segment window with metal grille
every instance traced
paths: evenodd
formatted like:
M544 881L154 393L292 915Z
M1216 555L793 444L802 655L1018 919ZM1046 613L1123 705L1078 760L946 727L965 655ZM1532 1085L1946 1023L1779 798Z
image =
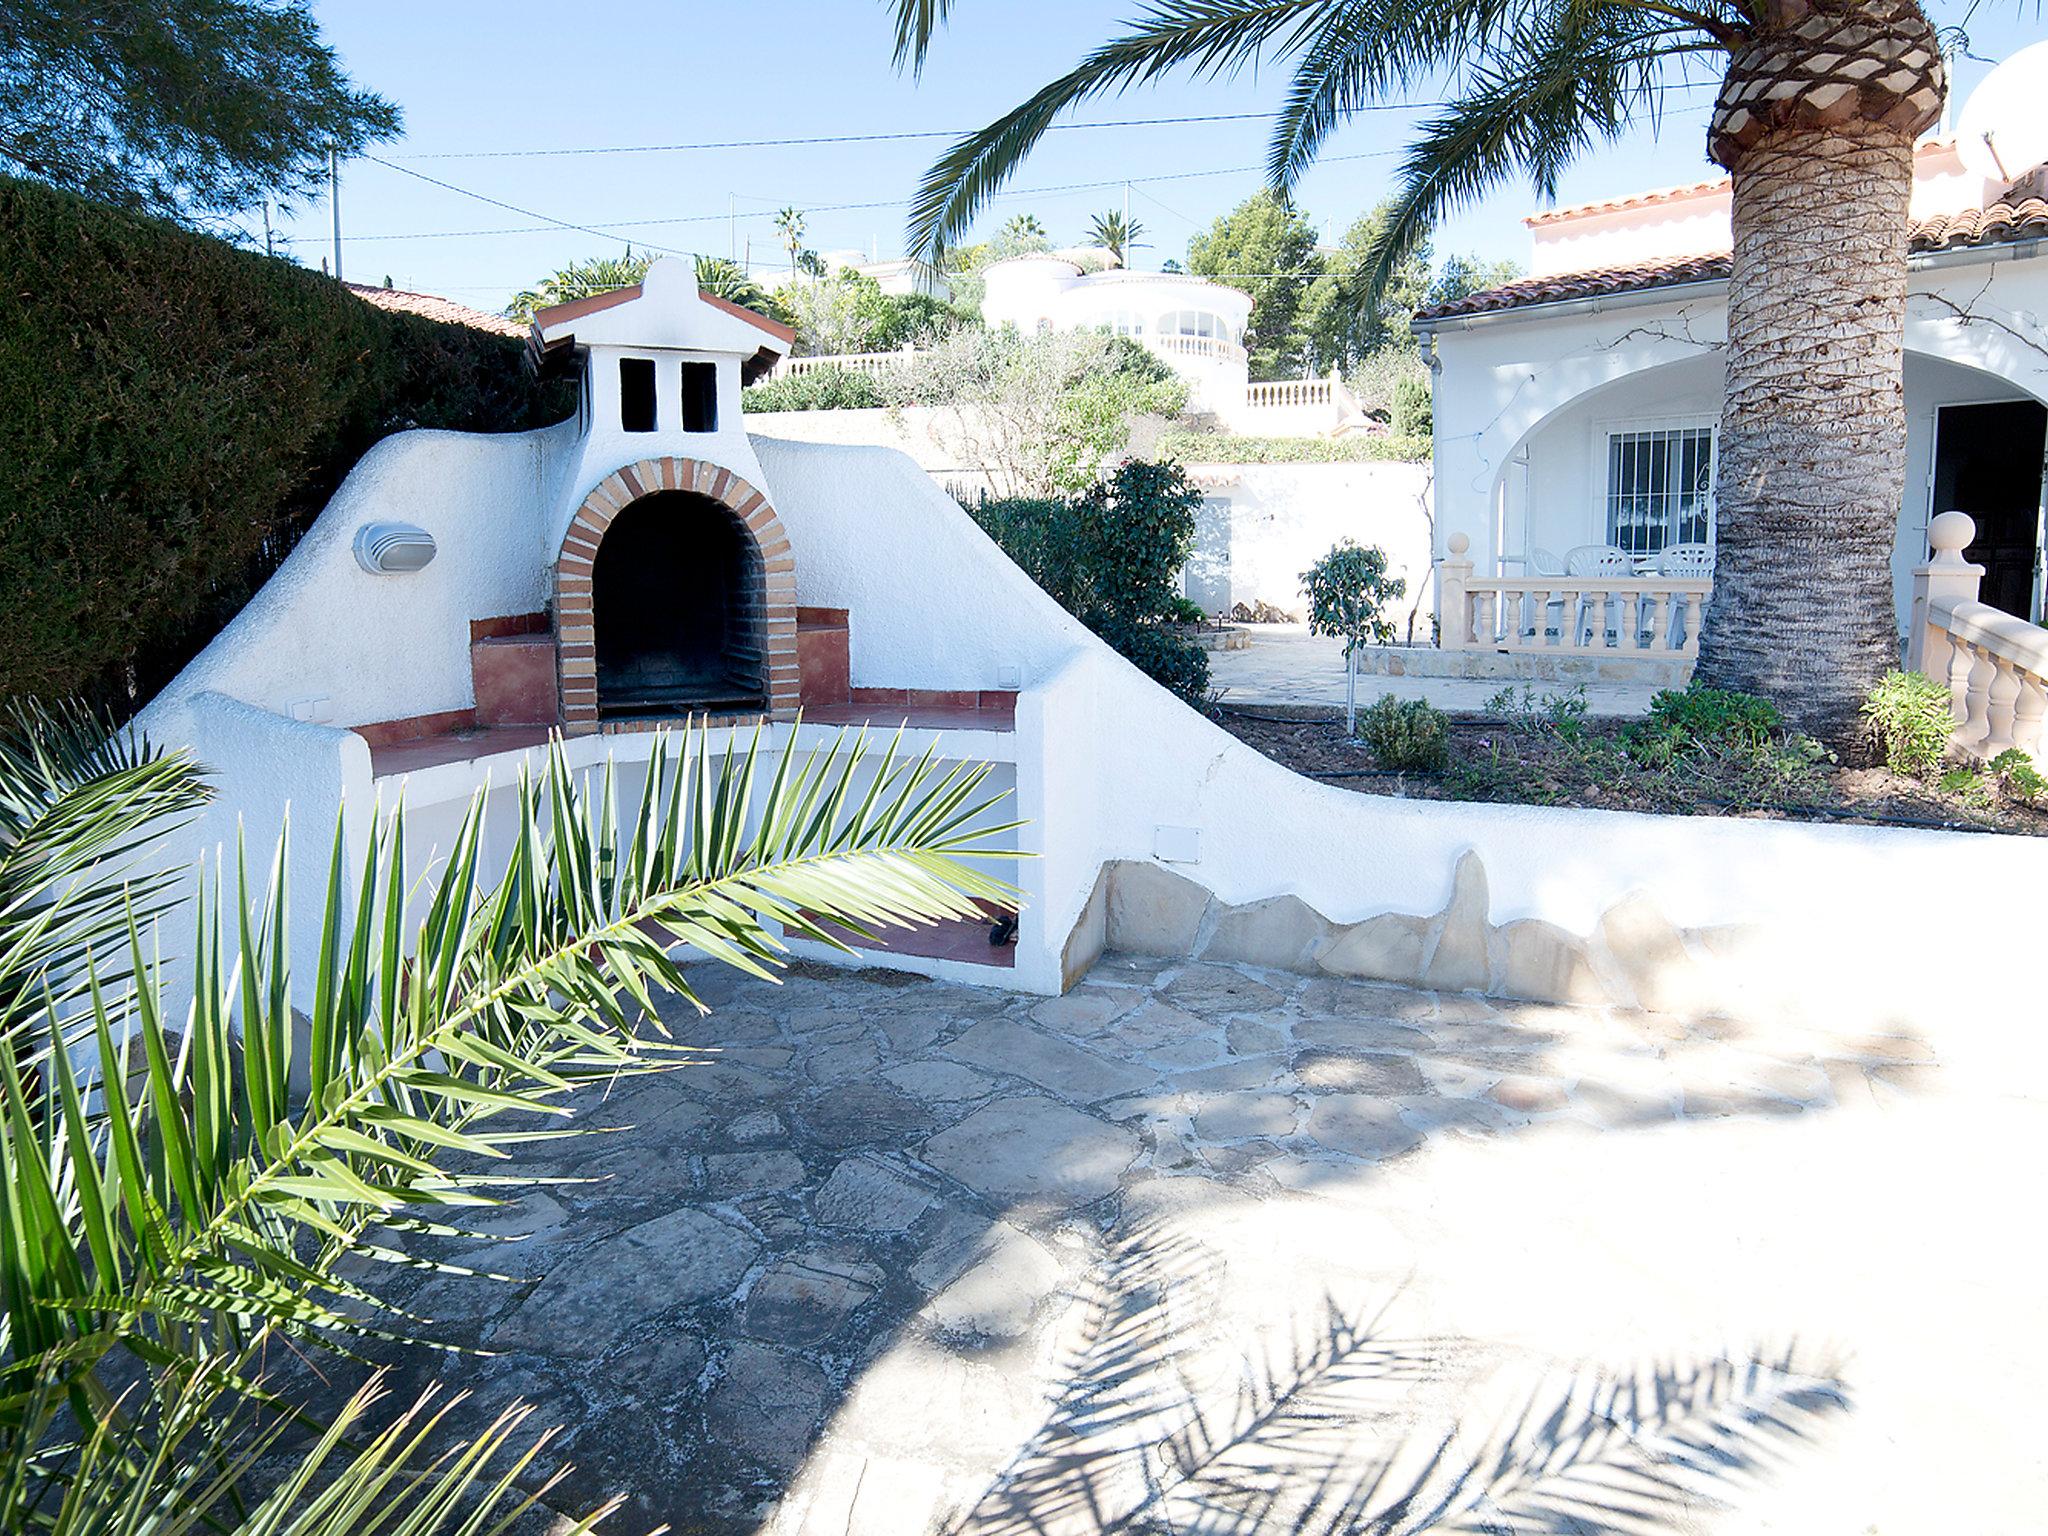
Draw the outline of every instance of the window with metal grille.
M1710 543L1713 452L1712 427L1684 427L1615 432L1608 435L1607 539L1612 544L1636 556L1653 556L1672 544Z

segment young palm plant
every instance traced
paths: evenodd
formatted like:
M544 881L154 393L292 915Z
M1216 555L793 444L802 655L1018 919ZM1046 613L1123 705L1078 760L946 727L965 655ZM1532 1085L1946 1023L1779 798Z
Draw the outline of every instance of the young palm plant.
M291 974L293 898L280 873L256 883L239 848L231 871L201 877L193 903L192 1002L174 1026L144 915L88 851L147 852L106 828L189 811L201 790L190 763L129 747L94 758L64 720L28 716L0 761L0 798L15 842L74 843L46 867L79 871L62 945L32 943L54 928L50 903L0 908L0 954L33 951L42 964L9 994L0 1045L0 1529L153 1536L203 1527L253 1533L484 1532L517 1513L511 1470L494 1469L521 1426L503 1419L477 1444L436 1452L437 1407L422 1402L363 1442L375 1386L348 1403L310 1452L267 1493L245 1477L303 1405L278 1401L264 1380L265 1351L343 1348L355 1337L408 1338L411 1319L380 1301L365 1276L381 1264L409 1264L408 1235L464 1236L461 1213L520 1188L516 1172L492 1172L522 1140L574 1133L568 1101L580 1084L681 1064L652 1007L657 990L695 1001L677 947L769 977L790 933L812 939L978 913L1010 889L968 861L1004 852L983 767L944 766L851 736L767 767L761 734L719 750L709 730L653 742L643 788L622 797L608 765L580 782L557 744L541 776L520 775L513 822L492 829L492 846L511 848L502 874L487 866L480 795L430 882L409 888L403 809L376 819L356 865L335 831L313 976ZM172 889L159 873L135 887L162 905ZM37 792L26 762L50 763Z
M1366 105L1405 89L1440 83L1449 100L1411 145L1391 214L1365 265L1358 302L1369 302L1435 219L1520 174L1547 198L1574 157L1640 122L1657 123L1667 89L1700 72L1720 79L1707 150L1733 177L1733 256L1717 489L1719 557L1698 669L1703 681L1775 698L1794 726L1853 750L1861 696L1896 659L1890 555L1904 487L1903 331L1913 139L1939 116L1947 78L1934 27L1916 0L1155 0L1126 31L986 128L957 140L927 172L908 220L913 255L951 243L1065 109L1184 69L1211 80L1272 60L1293 70L1267 158L1273 185L1289 188L1335 130ZM952 0L895 0L897 60L921 68Z
M1141 222L1127 219L1122 211L1113 209L1092 217L1089 228L1089 239L1093 244L1107 252L1116 267L1127 267L1130 251L1146 231Z

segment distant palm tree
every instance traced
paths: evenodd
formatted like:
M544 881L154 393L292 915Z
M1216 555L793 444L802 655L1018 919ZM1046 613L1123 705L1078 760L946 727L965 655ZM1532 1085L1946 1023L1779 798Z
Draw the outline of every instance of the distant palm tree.
M795 281L798 271L798 254L801 249L805 230L805 216L793 206L785 206L774 216L775 227L782 243L790 254L792 286Z
M1184 68L1204 79L1226 79L1246 65L1290 61L1294 71L1267 155L1272 184L1291 187L1333 132L1369 103L1423 82L1442 82L1450 104L1423 124L1404 164L1399 192L1362 275L1367 303L1437 218L1522 173L1548 198L1566 166L1590 146L1657 117L1668 89L1703 71L1720 76L1707 151L1733 175L1733 273L1728 286L1726 369L1717 469L1718 565L1698 670L1703 680L1773 696L1792 722L1841 746L1857 742L1860 697L1897 656L1890 559L1904 487L1902 352L1913 140L1937 119L1948 82L1936 29L1913 0L1318 0L1155 0L1127 30L994 123L955 142L926 173L908 221L910 255L928 257L961 232L1064 110ZM952 0L894 0L898 63L920 68Z
M572 262L543 278L532 288L517 293L503 312L510 318L530 322L537 310L630 286L641 282L654 259L651 253L634 254L629 246L620 257L596 257Z
M1014 242L1047 239L1046 231L1040 220L1034 215L1026 213L1013 216L1002 227L1002 235Z
M696 278L700 291L758 312L767 313L773 306L770 297L760 284L754 281L740 264L725 258L698 255L695 259Z
M1128 266L1128 253L1145 231L1141 222L1126 219L1121 210L1113 210L1094 216L1089 226L1089 237L1092 243L1108 252L1117 267Z

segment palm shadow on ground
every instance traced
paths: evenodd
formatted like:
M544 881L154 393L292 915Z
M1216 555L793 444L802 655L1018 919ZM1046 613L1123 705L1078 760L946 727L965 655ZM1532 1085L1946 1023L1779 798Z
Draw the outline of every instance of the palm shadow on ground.
M712 975L708 1019L672 1018L717 1057L581 1108L611 1134L533 1145L518 1166L555 1179L482 1223L523 1242L424 1247L435 1258L512 1276L512 1283L399 1271L382 1288L470 1356L399 1352L396 1400L429 1378L474 1390L456 1417L481 1423L517 1399L566 1429L530 1475L573 1467L549 1503L574 1512L624 1492L623 1534L668 1521L684 1531L916 1529L860 1511L982 1421L947 1392L1029 1398L995 1447L975 1447L976 1482L954 1466L924 1508L955 1532L1217 1530L1626 1532L1658 1528L1658 1514L1764 1477L1848 1397L1838 1378L1785 1345L1693 1357L1580 1361L1530 1377L1512 1408L1498 1393L1459 1404L1471 1341L1383 1332L1399 1284L1334 1291L1317 1307L1276 1299L1248 1332L1219 1340L1197 1320L1225 1280L1217 1254L1133 1202L1164 1187L1279 1212L1313 1230L1332 1219L1316 1191L1368 1192L1427 1148L1499 1147L1530 1133L1625 1135L1657 1125L1708 1138L1716 1127L1813 1116L1858 1094L1908 1092L1936 1068L1919 1041L1882 1032L1819 1036L1508 1005L1228 967L1110 957L1081 990L1052 1002L880 973L797 969L783 988ZM967 1126L1022 1107L1048 1139L970 1161L937 1150ZM876 1424L904 1446L860 1488ZM940 1373L930 1387L902 1365L909 1355ZM339 1392L359 1368L323 1365ZM836 1457L855 1491L833 1494Z

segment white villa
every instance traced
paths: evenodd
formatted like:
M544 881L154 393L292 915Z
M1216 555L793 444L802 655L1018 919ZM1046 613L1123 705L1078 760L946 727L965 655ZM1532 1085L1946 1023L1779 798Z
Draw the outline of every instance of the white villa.
M1726 178L1532 215L1531 277L1421 314L1415 322L1435 372L1436 529L1444 654L1378 659L1386 668L1440 675L1611 678L1660 667L1674 679L1689 672L1701 608L1711 588L1714 513L1711 491L1723 378L1730 191ZM1968 560L1983 566L1982 601L2019 621L2041 618L2044 431L2048 431L2048 210L2040 166L2014 178L1972 175L1951 136L1924 141L1916 155L1904 376L1908 474L1892 563L1902 643L1913 620L1916 571L1929 559L1932 518L1960 510L1975 520ZM1638 623L1615 620L1632 604Z
M982 319L991 326L1012 326L1024 332L1101 328L1136 339L1175 370L1189 385L1191 410L1213 417L1224 430L1251 435L1335 435L1365 424L1365 412L1339 376L1251 383L1243 340L1254 304L1250 294L1202 276L1103 267L1100 250L1081 249L1023 255L992 264L983 270ZM899 354L883 353L788 358L775 370L780 377L830 366L877 373L899 363Z

